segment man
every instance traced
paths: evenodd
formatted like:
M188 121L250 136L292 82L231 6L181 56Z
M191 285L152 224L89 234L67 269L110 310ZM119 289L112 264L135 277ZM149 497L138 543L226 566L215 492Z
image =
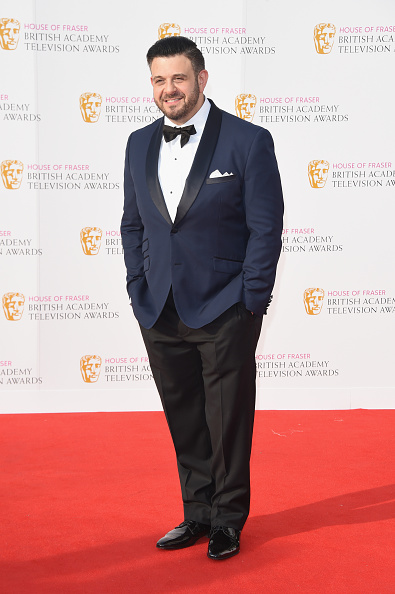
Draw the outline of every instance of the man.
M281 244L283 206L280 181L271 138L267 131L220 110L203 95L208 77L202 54L191 40L179 36L158 40L147 53L155 102L165 117L130 135L126 151L124 212L121 227L127 275L127 287L135 315L139 323L176 451L184 510L184 521L157 542L159 549L177 549L192 545L202 536L210 534L208 556L213 559L225 559L239 553L239 535L249 513L250 489L249 465L255 402L255 350L264 314L270 301Z

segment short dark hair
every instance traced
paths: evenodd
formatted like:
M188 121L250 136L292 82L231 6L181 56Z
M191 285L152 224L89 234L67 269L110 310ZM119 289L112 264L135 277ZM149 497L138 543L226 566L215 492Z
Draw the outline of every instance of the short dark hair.
M159 40L151 46L147 53L147 61L150 68L154 58L159 57L169 57L177 55L185 55L191 62L193 69L196 74L205 69L205 63L204 58L201 52L193 41L183 36L171 36Z

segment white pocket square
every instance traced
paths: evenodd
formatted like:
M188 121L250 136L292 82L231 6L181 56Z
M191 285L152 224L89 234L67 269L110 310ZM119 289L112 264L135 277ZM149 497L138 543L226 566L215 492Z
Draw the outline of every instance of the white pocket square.
M225 172L223 175L219 170L215 170L210 174L209 178L215 178L229 176L234 174L232 173Z

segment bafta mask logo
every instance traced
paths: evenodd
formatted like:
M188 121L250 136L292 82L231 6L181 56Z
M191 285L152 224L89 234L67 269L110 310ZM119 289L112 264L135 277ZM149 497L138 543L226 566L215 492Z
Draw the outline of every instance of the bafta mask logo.
M236 97L235 104L236 115L240 118L247 121L252 122L254 117L257 100L255 95L251 94L244 94L240 94Z
M176 36L180 36L181 34L181 30L180 26L174 23L164 23L159 26L158 31L158 39L162 39L167 37Z
M323 188L325 185L328 177L329 167L329 162L325 160L314 160L309 162L308 169L308 175L310 184L312 188Z
M100 251L102 235L102 229L95 227L86 227L81 230L80 235L80 239L84 254L87 255L97 255Z
M102 98L100 94L96 93L87 92L80 95L80 108L81 112L84 122L91 123L96 123L99 119L101 111Z
M1 163L1 174L4 185L6 189L19 189L22 181L23 169L24 167L22 162L18 160L6 160Z
M331 52L333 45L336 32L336 28L333 24L329 23L322 23L315 26L314 31L314 38L315 48L318 54L328 54Z
M85 383L94 383L98 380L100 373L101 365L102 361L100 356L96 355L87 355L80 358L80 368L83 379Z
M22 317L24 309L25 298L23 294L15 292L10 292L3 295L2 300L3 309L5 314L6 319L10 321L19 321Z
M18 45L20 29L20 23L16 19L8 18L0 18L0 45L2 49L9 50L15 50Z
M323 289L319 288L309 288L304 291L304 302L306 313L309 315L317 315L321 313L322 306L325 293Z

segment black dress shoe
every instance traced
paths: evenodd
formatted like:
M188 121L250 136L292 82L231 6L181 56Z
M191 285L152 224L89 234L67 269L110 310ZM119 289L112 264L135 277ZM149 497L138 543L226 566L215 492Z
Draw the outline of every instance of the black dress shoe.
M238 554L240 550L239 540L240 536L240 530L222 526L216 526L211 529L208 550L208 557L217 560L223 560Z
M191 546L196 543L197 540L204 536L208 536L211 526L191 520L186 520L169 532L157 542L156 546L161 549L168 550L172 550L185 548Z

